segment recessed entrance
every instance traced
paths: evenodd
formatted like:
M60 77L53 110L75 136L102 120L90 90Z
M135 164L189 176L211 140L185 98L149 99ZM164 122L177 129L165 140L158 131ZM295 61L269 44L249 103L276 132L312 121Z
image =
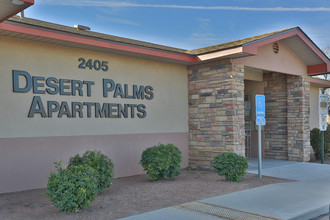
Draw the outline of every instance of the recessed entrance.
M255 104L255 97L257 94L262 95L264 94L264 89L263 74L262 70L254 68L249 67L245 67L244 93L244 106L245 128L245 157L258 157L258 126L256 125ZM262 143L264 139L264 130L262 125ZM262 153L264 157L264 147Z

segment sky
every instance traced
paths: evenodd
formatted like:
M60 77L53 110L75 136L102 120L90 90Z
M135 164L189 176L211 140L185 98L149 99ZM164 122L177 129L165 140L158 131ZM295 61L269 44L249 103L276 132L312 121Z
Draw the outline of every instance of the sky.
M323 50L330 45L330 0L188 0L129 0L123 1L101 0L35 0L35 4L24 11L27 17L69 26L78 24L90 27L92 31L138 40L184 49L194 49L228 42L270 32L298 26Z

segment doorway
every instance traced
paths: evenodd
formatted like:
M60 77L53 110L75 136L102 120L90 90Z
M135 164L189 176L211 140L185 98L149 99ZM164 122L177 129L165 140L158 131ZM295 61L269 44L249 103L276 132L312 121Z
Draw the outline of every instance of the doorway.
M264 94L264 85L263 81L249 80L245 79L244 82L245 86L244 103L245 126L245 156L248 157L258 157L258 127L256 124L255 101L255 97L258 93L260 95ZM264 126L262 126L262 143L264 142ZM262 157L264 157L264 144L262 144L262 153Z

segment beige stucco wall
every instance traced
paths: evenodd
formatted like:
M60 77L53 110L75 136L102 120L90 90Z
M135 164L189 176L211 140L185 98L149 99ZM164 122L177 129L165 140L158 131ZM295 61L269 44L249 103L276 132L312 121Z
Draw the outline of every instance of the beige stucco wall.
M244 89L245 93L254 93L255 95L258 94L263 95L264 93L264 82L255 81L249 80L245 80Z
M257 81L262 82L263 80L263 71L260 69L258 69L252 68L248 66L244 66L244 79L246 80Z
M310 129L317 128L319 128L319 123L318 106L318 101L319 91L319 87L312 85L310 87Z
M187 72L185 66L176 65L141 59L99 53L77 49L73 49L5 38L0 38L1 55L0 76L0 99L2 103L0 110L0 137L32 137L55 136L90 135L149 133L180 132L188 132ZM49 100L61 102L66 100L70 106L71 101L108 103L145 104L147 115L143 120L137 117L124 119L112 118L102 119L93 117L86 118L86 109L84 113L84 118L57 118L56 114L51 118L42 118L39 113L32 118L27 117L33 96L40 96L44 104ZM58 79L71 79L92 81L96 83L92 87L92 97L87 97L86 92L83 97L75 96L40 94L33 94L31 90L27 93L13 93L12 82L12 70L22 70L28 72L32 76L54 77ZM154 95L152 100L140 100L116 98L102 96L102 79L112 79L115 83L128 84L130 90L135 85L152 86ZM81 57L88 59L109 61L109 72L78 69L78 60Z
M28 41L1 37L0 42L0 153L0 193L16 191L46 187L49 173L54 170L53 161L62 161L65 166L69 158L78 153L82 154L87 150L100 150L112 159L115 165L115 177L129 176L144 173L139 161L143 150L159 143L172 143L179 147L182 152L183 160L182 167L188 167L188 80L186 66L166 63L137 58L109 54ZM69 118L65 116L58 118L55 112L51 118L43 118L38 114L31 118L27 117L34 96L40 96L46 109L47 101L67 101L70 107L71 102L95 102L102 103L145 104L147 114L145 118L134 117L122 118L95 118L93 109L91 118L86 117L86 109L83 110L84 117ZM78 96L39 94L34 94L30 91L26 93L13 93L12 70L26 71L32 76L54 77L58 79L64 79L92 81L96 83L91 87L92 93L90 98L86 94L86 88L83 89L84 95ZM133 85L144 86L153 86L154 99L150 100L103 97L102 79L111 79L116 83L127 84L130 90ZM80 58L109 61L109 71L105 72L78 68Z
M273 52L272 43L258 48L258 56L252 56L241 58L234 59L235 63L243 64L248 66L265 70L294 75L307 75L307 67L294 53L284 46L281 42L277 42L279 46L279 50L277 54Z
M188 167L188 134L185 132L181 133L166 133L111 135L68 136L56 137L13 138L4 138L0 139L0 174L1 178L0 185L0 194L2 193L41 188L46 188L50 172L55 171L53 161L62 161L62 165L67 165L70 157L79 154L81 155L88 150L97 150L110 157L114 164L114 168L115 178L135 175L145 173L139 163L143 151L147 147L153 146L162 143L172 143L177 146L181 150L183 158L182 167Z

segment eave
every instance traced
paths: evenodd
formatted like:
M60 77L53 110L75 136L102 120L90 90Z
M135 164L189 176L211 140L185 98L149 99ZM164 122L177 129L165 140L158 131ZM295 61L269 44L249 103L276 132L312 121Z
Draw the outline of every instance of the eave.
M53 29L11 21L6 21L0 24L0 36L8 36L21 39L34 40L40 42L85 49L115 54L146 58L156 60L161 60L161 61L186 65L201 61L198 57L180 52L157 48L150 46L139 45L132 43L117 42L117 41L103 39L96 37L87 36L82 34L63 31L57 29Z
M310 78L310 83L314 85L316 85L322 88L330 88L330 81L328 80L320 79L313 77Z
M282 43L288 48L299 58L305 63L307 67L306 71L308 75L317 75L330 73L330 63L329 59L311 40L299 27L283 30L272 35L258 39L259 36L254 37L258 38L242 44L239 44L242 40L237 41L237 46L234 41L230 43L231 48L223 48L223 45L219 45L220 50L214 51L215 46L212 46L213 51L207 52L206 53L204 49L202 54L196 54L199 59L205 61L228 58L235 58L249 56L258 56L258 48L270 44L280 41Z
M0 4L0 23L15 15L29 7L34 4L34 0L23 0L17 1L21 4L15 4L10 0L6 1L1 1Z

